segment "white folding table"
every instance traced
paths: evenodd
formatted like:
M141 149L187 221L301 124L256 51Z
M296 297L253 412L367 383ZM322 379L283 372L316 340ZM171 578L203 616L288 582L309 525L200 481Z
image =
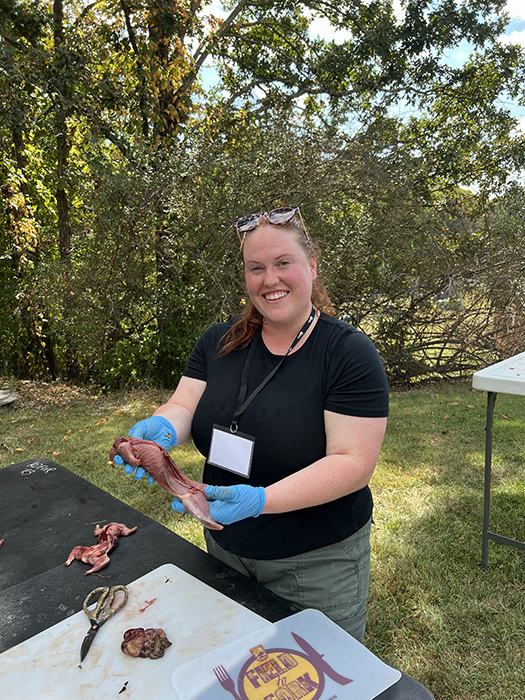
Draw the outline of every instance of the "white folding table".
M482 539L482 568L486 569L488 562L488 545L491 540L525 550L525 543L517 540L508 538L490 531L490 506L491 484L492 441L494 408L497 392L518 395L525 395L525 352L502 361L477 372L473 376L472 386L476 389L487 391L487 409L485 459L484 494L483 532Z

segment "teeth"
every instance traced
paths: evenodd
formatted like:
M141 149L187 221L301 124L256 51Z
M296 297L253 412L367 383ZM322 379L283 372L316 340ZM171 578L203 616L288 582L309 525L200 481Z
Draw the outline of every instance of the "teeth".
M273 293L267 294L266 293L265 298L269 300L277 300L286 296L288 292L275 292L277 293Z

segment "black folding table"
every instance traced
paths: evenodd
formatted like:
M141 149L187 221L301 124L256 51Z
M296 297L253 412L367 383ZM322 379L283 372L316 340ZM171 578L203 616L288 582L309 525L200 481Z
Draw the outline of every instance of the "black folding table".
M0 540L4 539L4 545L0 550L0 653L38 634L81 610L84 598L94 587L93 577L85 575L86 565L65 567L65 560L73 546L91 543L86 540L86 528L113 521L139 527L132 536L120 538L110 562L104 570L104 585L131 582L164 564L171 563L272 623L298 612L295 607L222 563L158 523L49 459L34 459L0 469ZM413 678L403 674L400 680L377 697L383 700L432 700L432 694Z

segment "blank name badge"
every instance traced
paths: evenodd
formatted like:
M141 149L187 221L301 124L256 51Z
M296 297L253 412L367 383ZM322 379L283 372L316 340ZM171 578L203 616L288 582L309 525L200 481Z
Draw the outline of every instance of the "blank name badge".
M255 440L251 436L237 432L233 433L228 429L218 425L214 425L212 435L208 463L222 468L247 478L250 473Z

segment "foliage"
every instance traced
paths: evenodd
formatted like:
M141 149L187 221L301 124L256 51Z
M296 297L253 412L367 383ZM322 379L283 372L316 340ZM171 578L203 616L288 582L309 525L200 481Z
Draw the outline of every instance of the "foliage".
M504 328L512 326L512 349L519 348L522 311L522 274L513 260L520 260L520 187L511 184L524 165L525 143L500 100L502 95L523 96L524 52L497 40L506 23L501 0L407 2L395 12L390 0L290 3L285 0L227 2L225 17L214 17L206 6L192 0L102 0L85 6L76 0L0 0L0 172L3 203L0 221L0 337L4 348L1 371L27 377L58 376L116 386L145 379L173 387L200 330L238 310L244 288L232 220L243 213L291 202L300 204L312 231L324 250L324 268L337 308L374 337L390 375L404 382L434 374L453 376L510 349ZM344 42L327 41L310 34L313 20L320 16L348 34ZM450 68L445 55L462 40L469 40L474 51L462 67ZM209 65L215 70L216 86L205 91L203 74ZM506 202L512 202L516 216L510 223ZM495 250L505 230L505 250ZM392 116L403 107L409 117Z

